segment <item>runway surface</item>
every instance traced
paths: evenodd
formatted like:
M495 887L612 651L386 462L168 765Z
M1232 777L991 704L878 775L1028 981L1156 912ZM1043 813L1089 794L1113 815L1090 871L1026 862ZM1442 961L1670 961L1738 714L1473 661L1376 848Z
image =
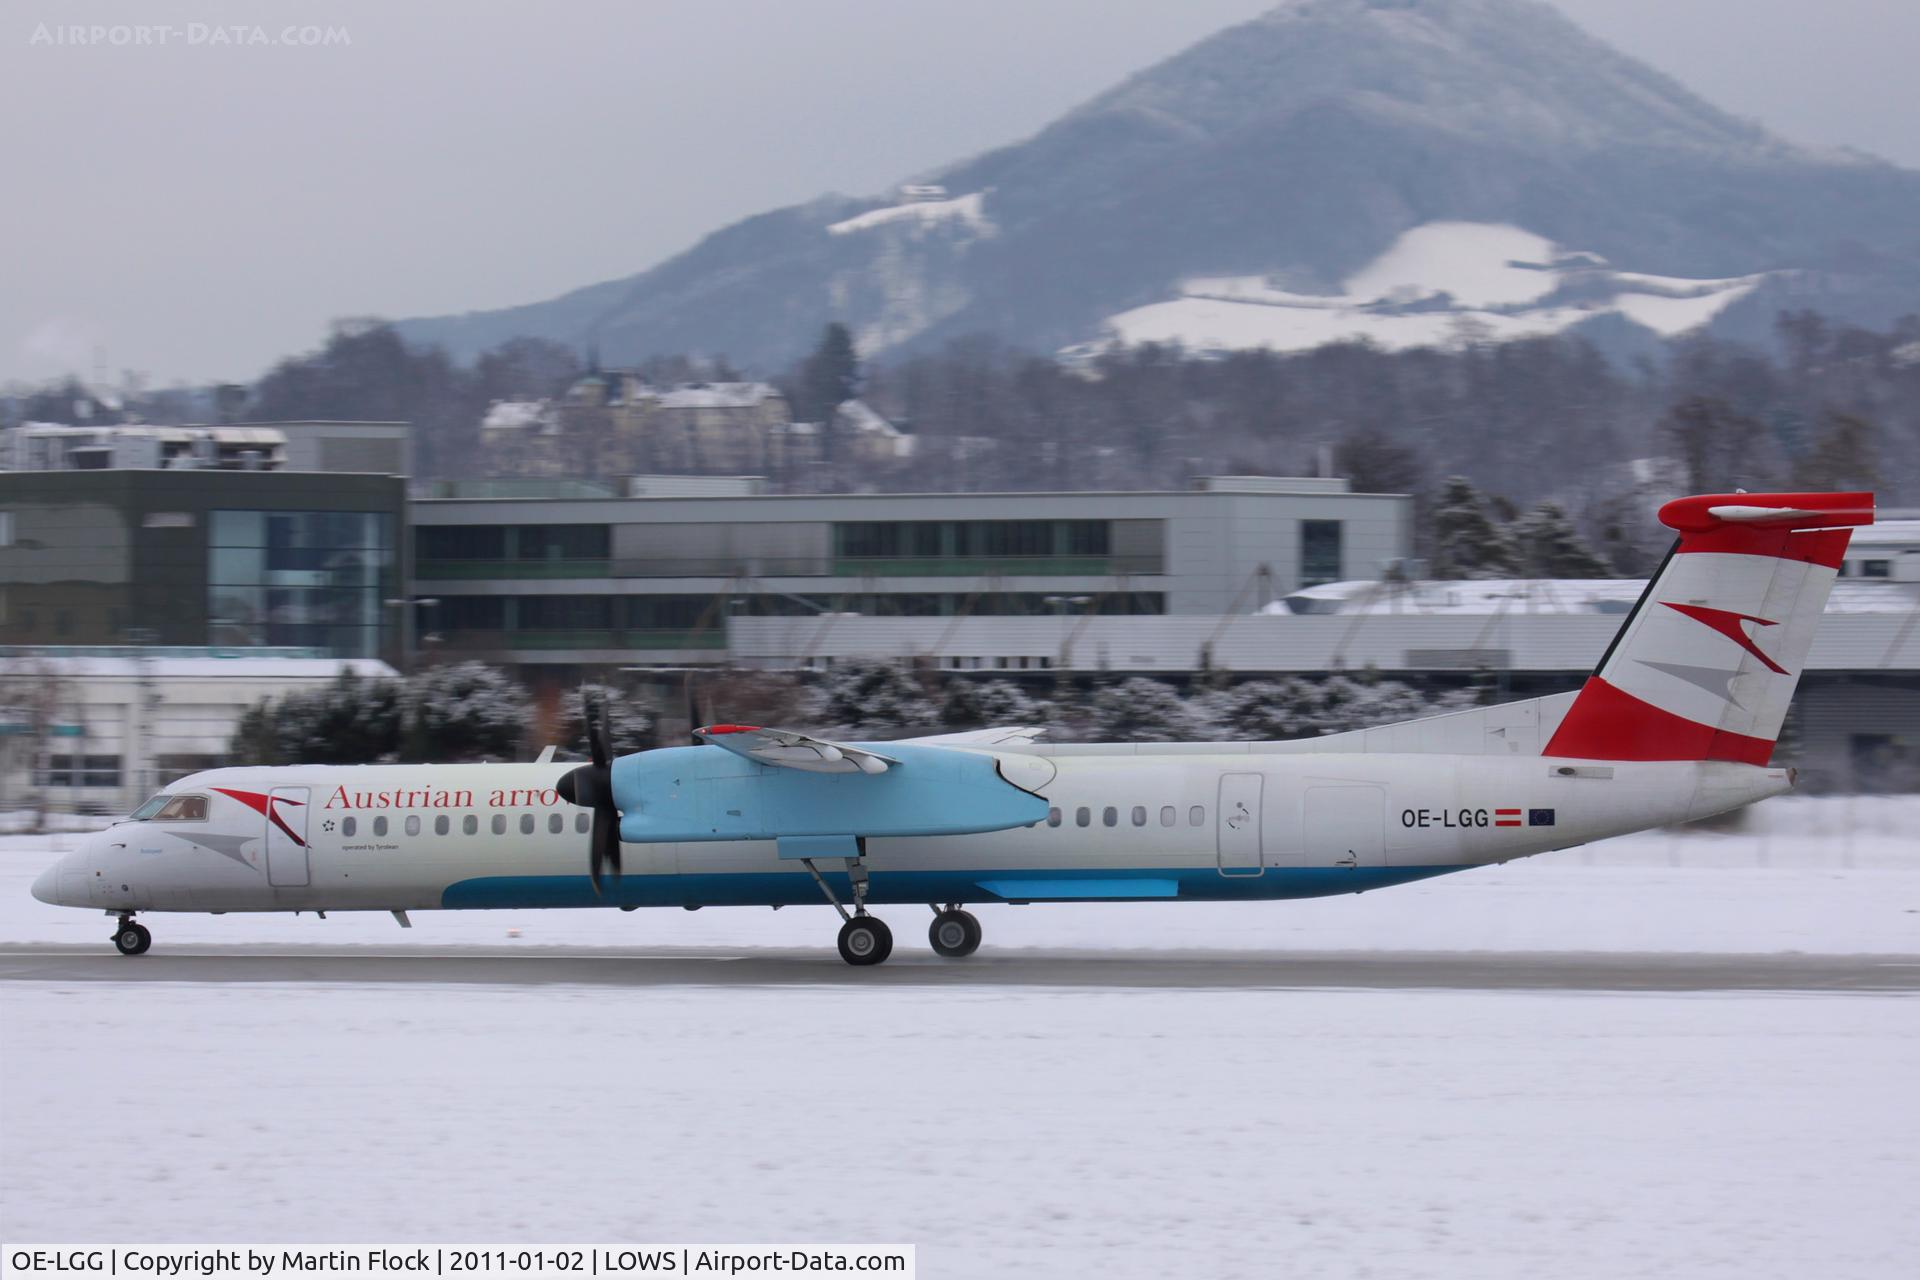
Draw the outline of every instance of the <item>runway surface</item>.
M539 948L428 946L402 949L362 947L194 946L126 958L100 945L0 944L0 981L109 983L445 984L520 987L562 984L617 987L723 986L1184 988L1201 990L1320 989L1643 992L1920 992L1920 955L1434 952L1366 952L986 951L959 963L905 951L878 968L853 969L828 950Z

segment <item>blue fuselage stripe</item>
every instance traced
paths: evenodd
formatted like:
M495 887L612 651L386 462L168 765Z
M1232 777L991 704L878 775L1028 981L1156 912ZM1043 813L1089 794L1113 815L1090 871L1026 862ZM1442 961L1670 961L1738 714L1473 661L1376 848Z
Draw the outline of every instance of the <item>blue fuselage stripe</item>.
M871 873L867 895L869 903L1034 901L1193 900L1206 901L1319 897L1378 889L1465 869L1459 865L1400 867L1269 868L1257 874L1223 875L1213 868L1062 870L899 870ZM537 908L616 906L800 905L823 902L820 891L803 869L790 871L626 876L596 893L587 875L511 876L478 877L455 882L444 891L442 906L449 909ZM851 898L851 884L844 872L822 872L839 897Z

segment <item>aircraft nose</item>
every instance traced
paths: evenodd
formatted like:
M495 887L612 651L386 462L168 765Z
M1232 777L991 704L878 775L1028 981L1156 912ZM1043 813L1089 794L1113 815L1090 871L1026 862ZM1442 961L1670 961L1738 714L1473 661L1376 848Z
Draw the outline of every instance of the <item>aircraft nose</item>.
M30 889L32 896L39 901L52 905L60 905L57 896L57 883L60 864L65 861L64 856L42 871L32 883Z

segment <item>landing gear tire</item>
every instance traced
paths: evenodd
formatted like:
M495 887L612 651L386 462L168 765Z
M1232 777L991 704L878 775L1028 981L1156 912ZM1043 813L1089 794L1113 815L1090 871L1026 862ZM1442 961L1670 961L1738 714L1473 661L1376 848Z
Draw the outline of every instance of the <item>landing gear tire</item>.
M929 939L932 949L940 956L951 959L968 957L977 950L982 940L982 929L977 919L970 912L955 908L938 913L929 927Z
M846 921L838 935L838 949L843 959L850 965L861 966L877 965L887 959L893 947L892 930L882 921L872 916L856 916Z
M126 920L119 925L113 937L114 944L122 954L131 956L143 954L149 950L152 942L150 931L140 924Z

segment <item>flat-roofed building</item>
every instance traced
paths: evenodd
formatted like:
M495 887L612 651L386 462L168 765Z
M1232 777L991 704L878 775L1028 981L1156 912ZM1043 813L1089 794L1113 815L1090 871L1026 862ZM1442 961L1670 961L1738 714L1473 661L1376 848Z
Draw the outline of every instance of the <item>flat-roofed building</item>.
M1411 500L1403 495L1352 493L1342 479L1228 477L1203 480L1189 491L1062 493L425 498L413 503L415 592L434 601L421 618L444 650L520 665L671 665L724 663L731 618L773 615L806 619L849 615L943 619L1082 615L1129 616L1213 614L1252 608L1304 585L1383 574L1411 552Z

